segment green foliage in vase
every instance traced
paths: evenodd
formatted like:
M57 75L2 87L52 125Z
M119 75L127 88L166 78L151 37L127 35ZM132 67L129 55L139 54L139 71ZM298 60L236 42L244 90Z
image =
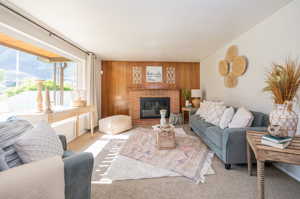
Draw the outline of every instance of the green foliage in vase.
M185 100L190 100L191 96L191 90L186 88L182 89L182 95Z

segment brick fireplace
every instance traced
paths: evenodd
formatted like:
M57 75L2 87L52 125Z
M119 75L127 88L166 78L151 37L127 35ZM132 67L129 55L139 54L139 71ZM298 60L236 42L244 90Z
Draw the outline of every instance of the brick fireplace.
M179 89L150 89L134 88L129 90L129 111L133 121L133 124L138 125L150 125L159 123L159 118L151 118L142 119L141 116L141 99L152 98L162 99L167 98L169 99L169 104L170 112L174 112L178 113L180 110L180 93Z

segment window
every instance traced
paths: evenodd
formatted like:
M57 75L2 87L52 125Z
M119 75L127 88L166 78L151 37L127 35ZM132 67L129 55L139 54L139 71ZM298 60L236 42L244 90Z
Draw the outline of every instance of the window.
M45 80L44 85L48 87L50 91L51 99L52 103L54 103L54 96L59 99L59 84L55 85L53 80L54 72L54 63L48 63L41 61L37 56L0 45L0 113L9 112L20 112L35 109L36 87L35 80ZM71 93L74 87L75 89L76 71L77 63L73 62L68 62L65 70L64 71L64 84L63 105L69 105L71 101ZM55 96L54 94L54 90L57 89ZM57 63L58 66L61 63Z

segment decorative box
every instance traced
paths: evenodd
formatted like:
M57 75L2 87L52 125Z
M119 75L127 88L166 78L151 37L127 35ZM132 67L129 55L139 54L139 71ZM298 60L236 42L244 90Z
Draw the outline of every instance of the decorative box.
M161 127L156 129L157 140L156 138L157 148L160 150L165 150L172 149L176 148L175 135L174 128L173 126L170 126L166 127Z

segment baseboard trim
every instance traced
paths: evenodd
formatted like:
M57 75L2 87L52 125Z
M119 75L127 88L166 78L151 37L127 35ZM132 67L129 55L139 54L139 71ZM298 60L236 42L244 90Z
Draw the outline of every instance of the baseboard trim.
M285 168L277 164L273 164L276 168L282 171L291 177L299 182L300 182L300 177L298 176L297 176L291 172L289 171Z

